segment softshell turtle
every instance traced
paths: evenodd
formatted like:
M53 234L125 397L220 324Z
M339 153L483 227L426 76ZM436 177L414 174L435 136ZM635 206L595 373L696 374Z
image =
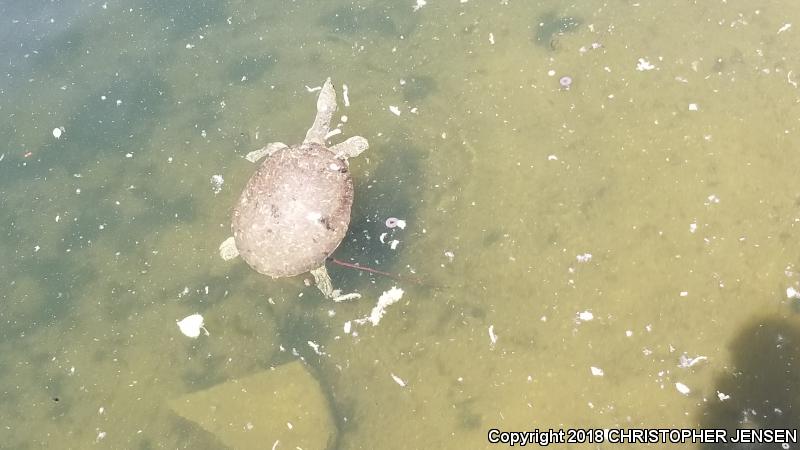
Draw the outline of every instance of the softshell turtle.
M268 156L247 183L233 211L232 218L233 235L220 245L220 255L227 260L239 256L256 271L274 278L293 276L311 271L320 290L328 297L336 297L324 263L341 242L348 228L353 197L353 183L348 168L348 158L355 157L368 148L368 140L359 136L352 137L341 143L327 148L325 142L336 107L336 94L329 77L324 84L317 100L317 112L314 122L302 143L291 147L281 143L271 143L260 149L250 153L245 158L252 162Z

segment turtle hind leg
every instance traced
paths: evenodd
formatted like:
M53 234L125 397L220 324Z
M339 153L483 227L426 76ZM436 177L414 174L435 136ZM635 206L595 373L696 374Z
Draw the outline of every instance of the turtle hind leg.
M321 266L316 269L311 270L310 272L313 276L317 287L323 294L327 298L332 298L339 294L333 289L332 282L325 265L324 262Z

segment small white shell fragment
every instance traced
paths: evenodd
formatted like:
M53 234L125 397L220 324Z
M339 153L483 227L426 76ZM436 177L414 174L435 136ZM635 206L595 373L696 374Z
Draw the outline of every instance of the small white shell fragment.
M583 253L585 254L577 255L576 258L578 262L587 262L591 261L592 257L592 254L588 253Z
M390 247L392 250L396 250L397 247L400 242L400 241L395 239L390 242Z
M604 371L600 368L592 366L591 365L590 370L593 376L597 376L600 377L604 376Z
M209 333L204 326L204 319L201 315L196 313L186 317L183 319L176 322L181 332L186 336L192 338L197 338L200 334L200 330L204 331L207 336Z
M230 236L224 241L220 244L219 249L219 253L221 258L226 261L236 258L239 254L238 250L235 244L235 240L233 236Z
M392 373L390 373L391 376L396 383L402 387L406 387L408 385L407 384L404 380Z
M499 337L495 334L494 330L494 326L493 324L488 327L488 333L490 340L491 345L497 344L496 343Z
M655 66L650 63L649 61L644 58L640 58L639 57L638 62L636 69L638 71L647 71L655 69Z
M60 138L65 130L66 129L62 126L63 127L54 128L52 131L53 136L57 139L61 139Z
M349 89L347 85L343 83L342 88L342 94L344 102L345 107L349 107L350 106L349 95ZM346 116L343 116L342 121L346 123Z
M390 105L388 110L397 116L400 116L401 114L401 110L396 106Z
M688 395L691 391L689 387L684 384L680 382L676 382L675 385L676 389L682 394L684 395Z
M697 104L695 103L690 103L688 106L689 111L698 111L699 108Z
M577 314L578 319L582 321L590 321L594 319L593 313L587 310L588 311L584 311Z
M730 399L730 395L728 395L719 391L717 391L717 396L720 401L724 401Z

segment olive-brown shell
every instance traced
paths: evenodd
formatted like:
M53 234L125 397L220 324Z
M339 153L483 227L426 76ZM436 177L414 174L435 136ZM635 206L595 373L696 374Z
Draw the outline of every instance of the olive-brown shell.
M242 258L256 271L274 277L294 276L319 267L341 242L348 228L353 197L353 182L345 163L324 147L311 142L277 151L266 159L247 183L233 212L232 225L235 242Z

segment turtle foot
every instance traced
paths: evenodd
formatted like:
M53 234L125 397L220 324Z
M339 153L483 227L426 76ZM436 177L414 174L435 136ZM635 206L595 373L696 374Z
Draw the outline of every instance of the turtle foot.
M334 153L336 158L347 160L348 158L352 158L357 156L367 149L369 146L366 138L359 136L353 136L342 142L331 147L330 150Z
M250 162L254 163L266 156L267 157L278 151L289 147L287 145L280 142L273 142L275 143L270 143L260 149L250 152L244 158Z

